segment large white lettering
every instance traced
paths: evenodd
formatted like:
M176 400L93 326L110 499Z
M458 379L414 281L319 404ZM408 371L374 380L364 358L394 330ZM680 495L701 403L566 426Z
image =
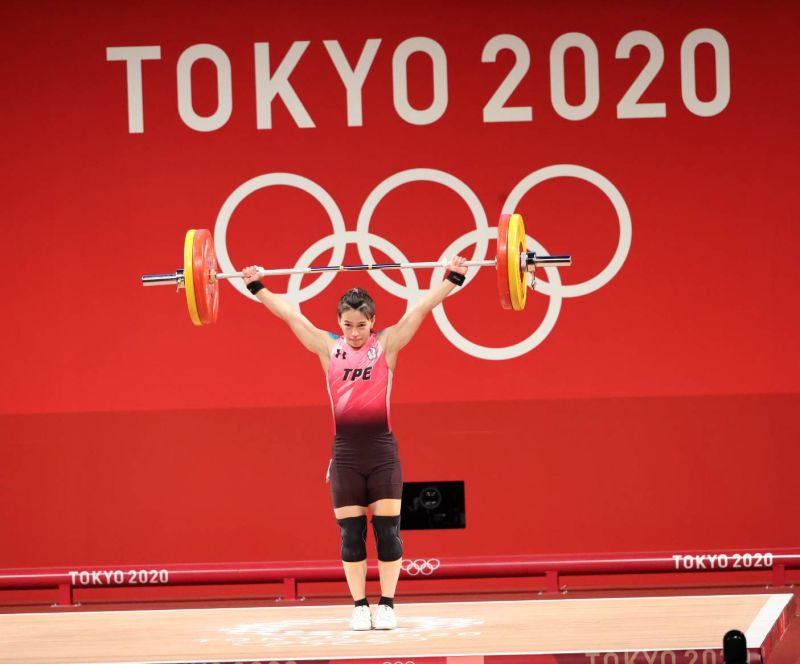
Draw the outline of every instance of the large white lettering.
M421 35L400 42L392 53L390 73L394 111L401 120L412 125L430 125L441 119L449 107L448 59L442 44ZM180 54L177 64L178 112L182 121L197 132L217 131L228 123L233 109L232 64L224 50L212 44L195 44ZM550 103L560 117L573 121L583 121L593 116L600 106L601 92L598 47L589 35L570 31L556 38L550 47L549 68ZM728 105L731 94L730 52L726 38L714 29L699 29L688 34L681 44L679 56L681 102L694 115L706 117L720 114ZM275 68L268 42L254 43L255 123L258 130L273 129L273 103L280 99L298 128L316 128L315 122L289 79L312 42L295 40ZM533 108L529 105L507 105L512 95L522 90L530 98L531 62L529 47L518 35L502 34L488 38L480 54L481 66L494 64L500 51L510 51L515 61L487 98L479 99L485 92L475 92L476 111L483 102L482 123L533 122ZM647 62L615 105L617 120L667 117L669 101L642 102L645 93L656 78L664 73L668 55L657 35L639 30L623 34L614 52L616 61L629 59L633 48L643 45L650 54ZM333 68L344 86L346 127L364 126L364 87L383 40L376 38L367 39L357 57L348 59L338 39L322 41ZM106 60L126 62L128 133L144 132L143 60L161 60L161 46L107 47ZM207 59L215 66L218 104L213 114L204 117L196 113L193 105L192 66L200 59ZM702 101L697 94L695 52L703 44L710 46L714 56L714 98ZM579 104L567 100L568 85L565 58L570 48L581 52L584 97ZM430 66L431 101L423 109L413 106L410 91L428 85L427 62ZM422 72L423 81L410 81L409 61L415 57L423 57L424 68L412 67L411 72ZM331 71L312 72L322 81ZM540 80L547 87L548 71L544 71ZM459 82L473 80L460 71Z
M438 43L431 39L423 37L415 37L406 40L399 45L394 52L392 61L394 106L399 116L407 122L417 125L424 125L431 124L441 118L447 107L448 100L447 77L447 61L444 49ZM417 109L411 106L408 99L407 64L409 57L416 52L426 53L432 61L433 87L433 98L429 107L425 109Z
M347 126L362 126L363 122L362 90L365 80L381 42L380 38L367 40L354 69L351 69L338 41L332 40L327 40L323 42L346 89L347 113Z
M208 44L199 44L186 49L179 58L177 67L178 107L180 116L186 125L197 131L206 132L217 130L226 124L232 113L232 92L231 69L230 61L224 51L216 46ZM211 116L200 116L195 112L192 101L192 88L191 73L192 67L199 59L208 59L215 65L217 76L217 91L218 103L216 111Z
M142 66L143 60L159 60L161 56L160 46L136 46L132 47L110 47L106 49L106 61L126 61L126 68L129 133L143 133L144 129Z
M298 62L309 45L309 41L299 41L293 43L288 52L273 74L270 74L270 56L268 43L255 43L255 50L257 122L257 129L272 129L272 103L275 97L280 97L289 111L298 127L305 128L315 127L315 125L288 79Z

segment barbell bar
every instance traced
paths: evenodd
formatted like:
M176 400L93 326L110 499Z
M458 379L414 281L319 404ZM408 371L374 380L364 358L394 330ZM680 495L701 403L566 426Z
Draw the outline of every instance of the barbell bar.
M292 268L262 269L258 271L259 278L297 274L308 274L333 271L359 271L405 269L433 269L447 266L449 261L445 259L439 261L399 263L383 263L340 265L314 266L303 268ZM521 258L522 269L533 271L529 266L570 266L571 256L544 256L538 255L533 252L526 252ZM172 285L184 289L184 269L178 269L173 273L142 275L142 286L151 286ZM497 259L485 259L487 260L465 261L462 265L466 267L496 267ZM218 272L214 276L217 280L221 280L244 277L242 272L232 272L228 273Z
M217 272L217 261L211 233L208 229L188 230L184 243L184 266L172 273L146 274L141 277L142 286L175 286L179 289L185 289L190 318L195 325L206 325L217 321L219 302L219 280L241 278L242 272ZM530 288L535 286L535 268L539 266L563 267L572 265L571 255L539 255L527 250L524 224L521 214L501 215L498 225L497 257L493 259L467 261L462 264L466 267L496 267L501 306L506 309L521 311L525 307L527 287L527 275L532 274ZM259 269L259 278L297 274L310 274L335 271L359 271L405 269L432 269L448 266L447 258L440 261L312 266L300 268Z

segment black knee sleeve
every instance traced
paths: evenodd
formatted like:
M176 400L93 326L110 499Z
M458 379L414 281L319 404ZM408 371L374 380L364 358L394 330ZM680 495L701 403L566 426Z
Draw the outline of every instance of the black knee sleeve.
M402 558L402 540L399 535L400 527L400 515L395 516L373 516L372 519L373 530L376 538L377 545L378 559L385 562L395 561Z
M365 514L361 516L350 517L337 520L341 534L341 557L344 562L359 562L365 560L367 556L366 544L367 518Z

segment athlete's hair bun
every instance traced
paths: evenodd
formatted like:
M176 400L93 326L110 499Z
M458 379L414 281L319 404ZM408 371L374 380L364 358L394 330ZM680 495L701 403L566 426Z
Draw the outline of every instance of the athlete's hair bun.
M361 312L366 318L372 318L375 314L375 305L373 300L365 290L360 288L354 288L347 291L341 298L337 307L337 314L340 318L342 313L347 310L353 310Z

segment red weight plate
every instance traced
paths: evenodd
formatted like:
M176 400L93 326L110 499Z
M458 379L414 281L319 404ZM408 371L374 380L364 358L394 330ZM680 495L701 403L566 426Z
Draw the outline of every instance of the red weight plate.
M216 322L218 316L219 298L219 284L215 276L217 268L217 264L212 235L208 229L200 229L196 231L193 246L193 267L194 287L197 305L198 315L203 325L207 325Z
M498 227L496 265L500 303L503 308L509 310L513 309L509 287L508 268L508 228L511 215L504 214L499 218Z
M210 316L210 323L214 323L218 320L219 306L219 282L216 277L218 269L218 264L212 235L209 231L209 240L207 246L206 264L208 268L209 292L211 303L209 308Z

